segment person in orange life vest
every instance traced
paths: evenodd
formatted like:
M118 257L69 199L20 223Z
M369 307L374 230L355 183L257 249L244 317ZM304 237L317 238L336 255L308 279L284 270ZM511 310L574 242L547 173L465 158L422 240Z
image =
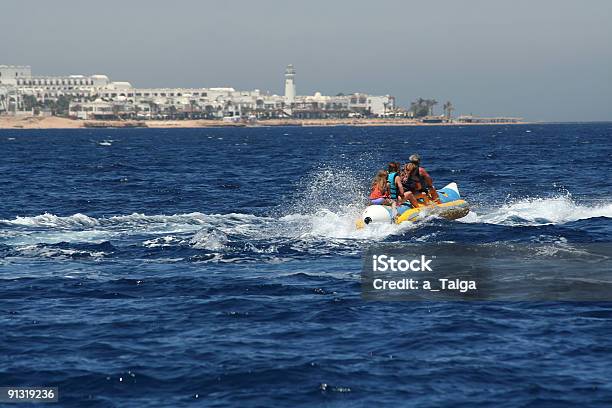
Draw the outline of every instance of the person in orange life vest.
M414 208L418 208L418 202L415 197L415 194L424 192L430 196L432 200L439 204L440 200L433 183L432 179L424 168L420 166L420 157L417 153L410 156L409 161L404 167L401 177L401 181L405 192L404 195L404 199L410 202Z
M395 202L390 198L389 184L387 180L388 174L385 170L380 170L377 174L372 183L371 189L372 187L371 193L369 198L372 204L381 205L390 205Z

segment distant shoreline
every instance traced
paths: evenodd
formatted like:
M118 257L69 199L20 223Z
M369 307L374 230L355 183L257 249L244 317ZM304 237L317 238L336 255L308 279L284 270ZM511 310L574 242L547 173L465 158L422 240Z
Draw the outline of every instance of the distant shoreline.
M373 126L471 126L528 124L533 122L491 123L425 123L411 119L357 119L353 118L347 119L277 119L263 120L252 123L242 123L226 122L219 120L150 120L146 121L126 120L119 121L95 120L79 120L60 117L18 116L0 116L0 129L67 129L90 128L203 128L230 127L264 127L287 126L315 127L342 126L368 127Z

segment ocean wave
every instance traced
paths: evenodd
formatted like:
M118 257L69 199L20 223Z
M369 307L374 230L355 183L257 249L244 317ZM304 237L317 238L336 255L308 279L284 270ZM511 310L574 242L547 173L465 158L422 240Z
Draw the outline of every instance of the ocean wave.
M35 245L18 246L9 251L9 257L42 258L61 260L72 259L93 259L95 260L104 258L110 255L112 251L109 247L110 245L101 244L100 247L82 248L73 248L55 245L37 244Z
M414 226L379 225L369 229L357 230L355 226L356 213L341 213L325 209L311 214L289 214L278 218L245 214L210 214L196 213L165 215L153 215L135 214L105 218L93 218L77 214L73 216L61 217L50 214L7 221L16 229L9 229L12 233L0 238L0 244L6 245L7 249L1 257L36 258L62 260L76 260L117 259L128 256L132 259L155 260L170 258L193 262L222 263L269 262L281 262L309 257L336 255L358 255L364 243L377 242ZM120 251L107 251L97 246L111 241Z
M97 243L111 239L121 240L131 236L139 240L144 247L164 247L176 245L186 245L197 249L218 250L232 242L248 241L286 242L293 241L306 243L325 240L332 244L353 241L382 241L390 237L403 237L429 224L427 220L421 223L385 224L370 225L363 229L356 229L355 222L359 217L363 207L347 206L340 209L323 208L307 213L292 213L275 217L236 213L226 214L206 214L198 212L168 215L148 215L136 213L120 216L94 218L80 213L65 217L46 213L32 217L18 217L12 220L0 220L3 225L20 227L16 229L5 229L0 237L4 243L21 245L42 243L81 242ZM575 221L601 217L612 218L612 203L590 205L577 203L567 196L549 198L532 198L515 201L498 207L476 209L459 221L463 223L514 226L560 225ZM430 231L425 231L425 235L432 236Z
M191 238L190 243L193 248L199 249L216 250L220 250L224 248L228 241L228 236L221 231L209 228L206 228L199 231Z
M568 195L549 198L530 198L513 201L498 207L479 209L471 211L467 216L459 221L469 223L481 223L501 225L519 226L559 225L576 221L602 217L607 218L612 218L612 203L584 204L577 203Z
M82 229L100 226L110 227L115 226L123 226L127 227L152 225L153 224L190 224L192 225L203 224L208 215L197 212L192 213L171 215L147 215L139 213L109 217L95 218L79 213L69 216L59 216L48 213L30 217L23 217L19 216L12 220L2 219L0 223L7 225L62 229Z
M355 223L365 205L347 203L335 209L318 204L299 212L281 214L276 217L250 214L206 214L198 212L167 215L149 215L138 213L108 217L95 218L79 213L64 217L46 213L38 216L1 220L0 224L8 226L0 236L0 243L14 250L2 251L7 256L70 259L95 259L122 256L127 253L132 257L147 259L166 257L208 262L249 262L254 261L273 262L304 257L333 255L358 256L366 245L383 242L403 243L407 242L422 243L453 240L452 222L431 218L418 223L386 224L371 225L357 230ZM603 217L612 218L612 203L602 203L591 205L575 203L568 195L549 198L532 198L514 201L493 208L478 208L459 222L466 224L499 225L514 227L566 224L573 221ZM118 253L99 246L109 242L123 249ZM522 237L533 242L533 237ZM535 243L542 244L537 237Z
M45 213L40 215L32 217L19 217L19 216L12 220L0 220L0 223L7 225L11 225L31 227L38 227L62 229L71 229L90 228L99 225L98 220L80 213L75 214L67 217L63 217L47 213Z

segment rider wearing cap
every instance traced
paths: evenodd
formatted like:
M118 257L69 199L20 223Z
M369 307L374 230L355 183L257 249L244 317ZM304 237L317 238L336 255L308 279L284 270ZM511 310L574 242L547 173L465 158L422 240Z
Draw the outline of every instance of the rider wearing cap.
M414 195L423 192L429 195L436 203L440 203L440 199L434 186L432 179L424 168L420 167L420 163L421 157L417 154L412 154L409 159L409 163L405 165L405 170L401 179L405 192L404 198L410 202L416 208L418 205L417 201Z

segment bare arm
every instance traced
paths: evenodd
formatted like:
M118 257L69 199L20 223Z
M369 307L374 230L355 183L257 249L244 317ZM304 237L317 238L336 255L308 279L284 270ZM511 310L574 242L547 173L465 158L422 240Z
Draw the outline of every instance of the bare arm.
M399 176L396 176L395 179L395 183L397 187L398 191L398 197L403 197L404 195L404 190L403 185Z
M433 181L432 179L426 170L422 168L420 168L420 175L422 176L426 183L428 188L433 188Z
M420 174L423 178L427 184L428 190L430 195L433 200L439 203L440 201L439 196L434 186L433 185L433 181L425 169L421 168L420 169Z

